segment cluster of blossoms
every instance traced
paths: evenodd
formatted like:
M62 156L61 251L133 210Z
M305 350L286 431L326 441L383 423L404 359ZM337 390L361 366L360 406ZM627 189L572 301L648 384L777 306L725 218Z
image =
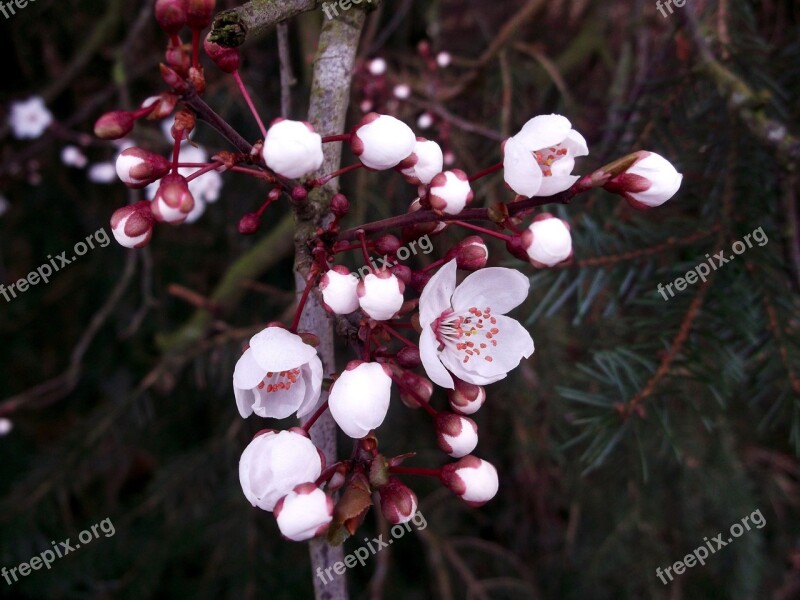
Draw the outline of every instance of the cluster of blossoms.
M265 128L240 79L238 52L205 39L204 50L219 68L234 77L263 135L246 151L186 156L182 148L197 123L193 102L204 89L204 75L198 60L200 31L209 24L215 3L209 0L157 0L156 17L170 38L161 72L170 89L144 102L137 112L111 112L100 118L94 130L101 137L115 140L129 134L137 119L172 119L169 131L175 145L171 159L134 147L121 152L115 166L120 179L131 188L151 187L151 198L120 209L111 217L115 238L126 247L142 247L150 241L154 222L178 224L190 219L199 199L191 181L208 173L233 172L252 175L272 186L261 208L242 217L238 229L244 234L256 233L266 208L283 200L296 206L308 201L309 191L353 169L396 170L412 188L407 215L346 230L340 228L351 204L342 193L331 197L329 218L309 243L313 250L305 290L290 326L274 322L252 338L233 370L235 404L243 418L304 419L303 427L261 430L242 453L239 482L252 505L273 512L283 536L299 542L325 533L334 542L354 533L378 494L382 513L391 524L407 523L417 511L417 495L398 478L402 475L433 476L472 507L490 501L500 488L496 467L473 454L479 444L478 427L472 417L487 401L486 387L502 379L535 351L532 336L509 314L527 299L530 279L516 269L488 267L489 251L481 234L503 240L509 253L539 269L568 261L574 251L569 224L545 212L532 217L535 208L599 187L621 195L639 210L660 205L676 193L682 177L666 159L649 152L637 152L584 176L574 175L575 159L589 155L587 142L564 115L544 115L533 118L501 146L503 161L471 176L462 170L446 168L445 153L437 142L420 137L406 124L392 115L369 112L348 132L322 136L307 122L278 118ZM393 390L405 406L429 414L439 449L455 461L433 468L403 466L415 453L386 456L379 451L377 436L390 407ZM327 380L313 332L298 331L301 315L311 293L316 294L331 317L345 321L357 331L350 337L359 357ZM425 268L413 269L395 260L404 243L448 228L463 228L470 234ZM308 432L327 410L345 435L355 440L351 458L328 465ZM488 209L472 208L475 181L499 171L514 200ZM345 141L358 162L322 177L312 177L323 165L323 144ZM386 264L359 278L336 259L342 253L360 250L367 264L372 250L384 255ZM436 386L447 392L447 408L434 408ZM178 35L187 25L192 31L192 44L183 45ZM493 222L493 229L472 225L475 219ZM409 330L419 336L416 342L406 337ZM449 62L438 55L437 65Z

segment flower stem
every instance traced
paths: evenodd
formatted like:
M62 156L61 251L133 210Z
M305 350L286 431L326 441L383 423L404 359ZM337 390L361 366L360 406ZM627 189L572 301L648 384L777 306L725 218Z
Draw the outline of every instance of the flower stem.
M327 399L310 418L306 422L302 427L302 428L307 434L310 429L322 415L328 410L329 404Z
M326 136L322 138L322 143L327 143L341 141L351 141L351 133L344 133L342 134Z
M408 346L414 348L418 348L417 344L412 342L399 333L391 326L386 323L381 323L382 328L393 337L394 337Z
M501 162L480 171L468 179L469 182L472 182L482 178L502 169L504 164Z
M198 68L200 65L199 57L200 37L200 30L192 30L192 63L193 67Z
M416 475L440 478L441 473L441 469L396 466L388 468L391 473L399 474Z
M355 164L344 167L327 175L309 182L310 187L320 187L326 184L332 179L353 171L362 167L362 163L355 163Z
M233 76L240 90L240 91L246 102L258 125L263 137L266 139L267 131L246 88L238 70L232 73Z
M187 182L191 181L223 165L217 161L212 163L208 164L194 173L190 175L186 178Z
M314 286L313 282L316 276L316 270L312 268L310 272L302 295L300 300L291 326L289 329L291 332L296 333L303 310L309 297L310 293Z
M453 221L452 223L459 226L475 231L506 241L510 241L511 237L507 235L494 231L490 230L486 228L474 225L461 221Z

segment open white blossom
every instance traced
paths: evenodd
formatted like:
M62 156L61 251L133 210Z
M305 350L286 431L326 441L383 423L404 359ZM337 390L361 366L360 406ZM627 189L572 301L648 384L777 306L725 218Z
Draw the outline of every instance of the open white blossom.
M588 147L582 135L571 127L571 122L562 115L539 115L527 122L517 134L504 142L504 178L509 187L518 194L529 197L538 196L550 196L569 189L580 177L572 175L575 164L575 158L588 155Z
M34 139L40 137L53 121L52 115L45 105L43 98L35 96L23 101L12 102L8 121L14 136L19 139Z
M253 413L259 416L283 419L295 413L301 418L316 410L320 397L322 378L322 365L315 348L307 344L297 335L279 327L268 327L251 338L249 347L238 361L233 374L233 384L237 406L242 417L247 418Z
M304 483L315 482L320 475L324 466L319 452L310 439L294 431L269 432L256 436L245 449L240 459L239 468L240 483L246 498L254 506L266 511L272 511L280 499L287 495L297 486Z
M66 145L62 150L60 155L62 163L67 166L80 169L85 168L89 161L79 147L72 145Z
M115 182L117 179L117 173L115 164L110 162L104 162L100 163L95 163L89 167L87 176L91 182L99 184L109 184Z
M482 269L470 275L456 288L457 263L455 259L442 266L424 288L419 302L421 335L419 344L421 361L429 378L440 387L454 389L452 374L463 381L476 385L486 385L502 379L524 359L534 353L534 343L529 333L520 323L505 314L523 302L528 295L529 279L517 270L495 267Z

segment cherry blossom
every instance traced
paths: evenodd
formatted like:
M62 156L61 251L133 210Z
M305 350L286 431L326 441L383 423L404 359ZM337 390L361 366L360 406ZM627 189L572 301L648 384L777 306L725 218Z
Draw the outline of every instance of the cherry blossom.
M512 269L495 267L483 269L470 275L456 288L456 260L451 260L436 273L424 288L419 302L421 335L419 345L423 366L430 379L439 386L452 389L455 385L451 373L463 381L477 385L486 385L503 379L523 358L527 358L534 352L534 343L526 329L505 314L523 302L528 295L529 281L522 273Z
M306 122L276 119L270 128L264 141L263 154L265 162L270 169L283 176L292 179L299 178L317 170L322 166L324 158L323 154L321 136L315 132L312 126Z
M270 431L256 436L245 449L240 459L239 468L240 483L246 498L254 506L272 512L279 500L288 494L298 485L316 481L323 469L323 460L318 450L310 440L296 431L286 431L274 432Z
M274 514L280 530L285 537L293 541L304 541L323 534L332 520L334 507L333 500L322 490L313 483L305 483L297 486L288 494L277 502L274 509Z
M326 309L335 314L344 315L352 313L359 308L359 301L357 290L359 279L344 266L336 266L325 274L322 278L319 285Z
M624 173L611 180L604 188L623 195L631 206L641 209L647 209L662 205L676 194L682 182L683 177L668 160L655 153L646 151L640 151L635 163Z
M378 363L368 363L361 361L351 361L330 390L329 405L331 413L338 426L351 438L360 439L381 425L385 418L389 407L391 390L391 373L387 367Z
M368 113L353 131L351 139L351 148L354 153L366 167L375 170L384 170L393 168L412 154L416 144L416 137L414 133L406 124L392 116Z
M529 227L521 236L522 243L532 264L540 268L553 266L568 259L572 256L572 240L569 225L564 221L548 213L543 213L535 218Z
M506 182L513 191L526 197L541 196L550 196L569 189L580 177L571 174L575 164L575 158L588 155L588 147L583 136L572 128L569 120L562 116L553 114L537 116L527 122L517 134L504 142L504 177Z
M53 121L52 115L45 105L43 98L35 96L23 101L18 101L11 104L8 122L15 137L19 139L34 139L40 137Z
M403 306L405 285L398 277L388 270L382 270L374 273L367 274L365 278L359 282L357 290L359 304L362 310L371 318L380 321L391 319Z
M237 406L242 417L246 418L254 413L261 417L286 418L296 412L299 418L310 414L317 406L320 396L322 377L322 365L315 349L304 342L298 335L279 327L268 327L252 337L248 348L236 363L233 376L233 385Z

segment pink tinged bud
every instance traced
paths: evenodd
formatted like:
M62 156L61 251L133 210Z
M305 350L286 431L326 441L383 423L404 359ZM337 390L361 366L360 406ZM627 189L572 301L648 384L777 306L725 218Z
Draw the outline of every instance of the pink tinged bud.
M281 532L283 536L293 541L305 541L323 534L328 529L333 517L334 504L332 499L313 483L305 483L297 486L288 494L277 502L274 509L274 514Z
M186 91L188 87L183 77L176 72L176 71L165 64L161 63L160 66L160 71L162 78L168 86L177 92L182 93Z
M156 220L174 224L179 224L185 221L194 206L194 199L189 189L188 183L185 178L177 174L170 174L163 178L152 202L152 210Z
M129 134L134 129L135 119L132 113L125 111L112 111L101 116L96 122L94 128L94 133L98 138L108 140L120 139Z
M543 213L535 218L527 230L520 235L520 245L525 248L528 259L532 265L538 268L544 268L551 267L572 257L572 241L569 225L564 221L548 213Z
M331 413L338 426L349 436L354 439L362 439L383 423L389 408L392 381L388 367L377 363L367 363L360 361L351 361L345 370L332 386L329 397L329 405Z
M298 204L302 204L307 200L308 196L308 191L302 186L297 185L293 188L291 192L291 199L293 203Z
M268 432L254 438L245 449L239 462L239 474L241 486L247 500L254 506L272 512L280 499L289 494L299 485L316 481L322 471L323 467L318 450L308 438L293 431Z
M152 236L154 218L152 214L149 202L143 201L136 204L120 208L113 213L110 221L112 233L119 244L127 248L142 248L148 244Z
M165 53L165 63L171 68L181 75L187 75L191 65L191 47L184 44L175 46L169 45Z
M187 0L156 0L155 9L155 17L160 27L167 33L171 35L175 35L186 25L187 19Z
M646 210L663 204L675 195L680 187L683 177L668 160L655 153L640 150L637 161L625 172L614 178L603 187L607 190L622 195L631 206L638 209Z
M416 496L413 491L396 478L391 478L388 483L378 489L380 499L381 511L388 522L394 525L406 523L411 520L417 511L418 501Z
M425 138L419 137L416 142L413 153L401 163L397 167L404 177L407 182L413 185L426 185L430 183L436 175L442 172L444 161L442 149L436 142L427 140Z
M204 42L204 50L209 57L215 64L219 68L224 72L229 73L236 72L240 66L240 57L238 49L225 47L209 40L208 35Z
M116 172L121 181L130 188L142 188L167 175L172 166L170 161L161 156L136 147L125 149L116 159Z
M150 120L159 120L168 117L174 110L178 101L178 96L166 92L156 96L149 98L142 103L141 108L152 107L151 112L146 117Z
M477 445L478 441L477 425L472 419L451 413L440 412L436 418L437 441L440 448L452 457L461 458L471 453Z
M405 284L395 275L389 271L384 270L368 274L358 285L357 292L361 309L371 318L378 321L388 320L394 317L403 305L404 299Z
M342 217L346 215L349 211L350 206L348 201L346 197L342 194L335 194L331 200L330 207L331 212L337 217Z
M478 411L484 403L486 399L486 393L484 387L468 383L454 377L455 388L447 391L451 407L456 412L466 415L471 415Z
M456 169L436 175L431 182L429 198L432 209L440 214L458 215L473 199L474 195L465 172L461 170Z
M283 119L276 119L271 125L265 138L262 150L263 158L266 164L272 171L290 179L298 179L320 169L324 160L321 137L308 122ZM304 197L296 201L305 201Z
M463 270L474 271L484 268L487 264L488 260L488 248L480 236L470 236L461 242L447 253L445 261L449 261L456 258L458 268Z
M441 473L441 479L444 485L469 505L475 507L483 505L495 496L499 488L498 474L494 466L488 462L471 455L469 455L456 462L443 466Z
M396 362L402 367L406 369L412 369L421 365L420 353L418 347L404 346L396 355Z
M241 235L253 235L259 230L261 223L260 217L255 213L248 213L241 218L238 225L238 230Z
M389 234L379 237L375 242L375 248L378 253L383 254L394 254L402 247L402 243L396 236Z
M367 168L375 170L384 170L393 168L410 156L414 150L416 142L416 137L411 129L403 122L391 116L374 113L368 113L352 131L351 144L351 150Z
M404 285L410 284L413 274L412 269L404 265L393 265L390 270Z
M216 4L216 0L187 0L186 23L192 29L199 31L209 26L212 20Z
M332 313L340 315L350 314L359 308L357 289L359 281L346 267L336 266L325 274L322 278L319 285L322 295L325 308Z
M429 403L434 391L434 386L430 380L409 370L403 370L399 376L400 396L401 400L407 408L417 409L422 407L423 403ZM411 351L416 349L409 348Z

